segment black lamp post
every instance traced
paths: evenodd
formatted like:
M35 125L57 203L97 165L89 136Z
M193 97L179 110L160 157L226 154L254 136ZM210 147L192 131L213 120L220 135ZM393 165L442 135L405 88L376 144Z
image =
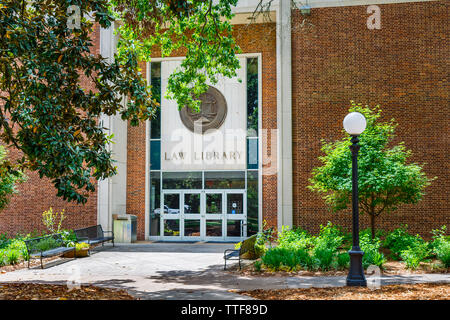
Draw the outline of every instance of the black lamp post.
M358 144L359 141L358 136L366 129L366 120L364 116L357 112L353 112L344 117L344 129L352 136L351 140L352 144L350 148L352 152L352 207L353 225L352 229L353 235L353 244L351 250L349 251L350 259L350 269L346 281L347 286L367 286L367 282L364 274L364 270L362 264L362 258L364 253L359 246L359 218L358 195L358 176L357 157L360 146Z

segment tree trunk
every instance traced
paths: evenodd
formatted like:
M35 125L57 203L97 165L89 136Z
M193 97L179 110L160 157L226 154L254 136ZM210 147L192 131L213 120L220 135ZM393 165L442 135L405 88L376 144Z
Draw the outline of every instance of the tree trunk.
M375 237L375 215L374 213L370 213L372 214L368 214L370 215L371 231L372 237L372 241Z

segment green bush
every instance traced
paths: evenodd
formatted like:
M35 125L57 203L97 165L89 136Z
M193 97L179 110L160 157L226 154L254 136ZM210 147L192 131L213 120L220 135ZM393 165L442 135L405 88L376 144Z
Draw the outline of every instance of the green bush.
M371 265L375 265L381 268L386 261L384 254L379 251L381 246L381 241L379 238L371 239L371 233L360 233L360 248L364 253L362 261L363 268L366 269Z
M2 249L0 249L0 267L6 265L6 250Z
M433 240L431 246L432 251L436 256L444 265L446 268L450 268L450 238L444 234L446 234L446 227L444 224L440 229L432 230L433 236Z
M18 251L19 255L19 257L24 259L27 260L28 260L28 255L27 248L25 243L22 239L16 238L17 239L12 239L9 244L8 249Z
M442 243L434 249L436 256L444 265L447 269L448 268L450 267L450 241L447 241Z
M336 263L338 268L341 269L346 269L349 267L350 261L350 257L348 253L346 252L342 253L339 253L337 256Z
M65 246L68 246L73 247L77 241L77 238L73 230L62 230L59 232L61 235L61 237Z
M19 236L19 238L7 239L3 239L0 248L0 266L11 264L17 264L21 259L28 260L28 255L25 243Z
M344 233L342 231L339 227L334 225L329 221L326 226L320 225L320 230L315 242L315 247L327 247L335 251L342 246L344 237Z
M34 249L40 251L45 251L59 247L59 244L57 240L52 237L47 237L49 238L45 238L34 244L33 250Z
M315 247L313 250L313 259L314 267L315 269L328 270L331 268L333 262L336 255L336 251L332 248L320 247Z
M9 249L6 253L6 260L7 264L13 265L18 263L21 255L20 251L12 249Z
M424 242L417 245L412 246L404 250L400 253L400 257L401 257L403 261L405 261L407 268L414 269L416 269L420 264L420 262L424 261L426 258L430 256L430 250L428 246L428 243Z
M276 247L268 250L265 254L261 259L262 263L269 268L275 271L279 270L283 270L294 271L301 267L308 268L312 265L311 260L309 253L305 250L299 249L295 249L280 247Z
M261 260L256 260L258 261L255 261L254 265L255 271L260 272L261 272L261 269L263 264Z
M423 245L426 242L418 235L414 236L408 233L407 228L409 227L406 225L404 225L396 229L387 235L384 243L384 247L390 249L392 254L392 258L397 260L401 259L401 253L407 249Z
M285 226L282 226L282 230L278 236L278 246L283 248L304 249L312 246L313 245L312 241L312 237L305 231L299 228L293 229L292 230Z

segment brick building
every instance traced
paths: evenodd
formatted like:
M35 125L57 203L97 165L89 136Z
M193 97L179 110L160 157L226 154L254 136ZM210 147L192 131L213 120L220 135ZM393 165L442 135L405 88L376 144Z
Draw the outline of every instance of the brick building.
M178 110L174 102L163 98L168 76L181 61L183 52L169 58L156 57L148 64L141 65L156 94L162 95L160 117L133 128L116 117L104 117L103 122L115 135L116 143L111 147L117 161L118 175L108 180L99 182L97 190L84 206L66 203L56 197L52 184L31 173L28 182L19 186L20 194L14 196L8 208L1 213L0 232L26 232L42 229L41 213L51 206L57 210L65 209L68 217L65 227L74 228L100 223L107 229L112 229L112 214L132 214L138 217L138 239L183 240L232 240L247 236L261 230L263 220L278 228L282 225L298 226L314 231L329 220L349 228L351 216L347 213L330 214L321 197L306 188L313 168L319 165L320 139L337 139L341 137L342 121L347 113L350 100L374 106L380 103L385 120L394 118L399 122L396 141L403 141L413 153L411 161L425 164L425 171L429 177L437 176L419 204L401 206L398 211L379 217L378 227L388 230L407 222L412 231L426 235L432 229L450 222L448 191L450 187L449 82L449 1L341 0L311 0L307 1L308 10L290 9L288 1L273 1L270 21L260 16L253 24L248 24L248 18L254 10L257 0L241 0L233 20L235 38L242 51L237 79L221 79L202 99L202 113L198 115ZM94 51L111 58L115 42L113 30L97 28L94 33L95 45ZM367 228L369 221L362 215L360 227ZM202 132L208 126L212 131Z

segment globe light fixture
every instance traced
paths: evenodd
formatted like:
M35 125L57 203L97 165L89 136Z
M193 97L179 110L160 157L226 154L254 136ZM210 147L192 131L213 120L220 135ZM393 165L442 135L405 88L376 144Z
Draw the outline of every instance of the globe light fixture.
M352 236L353 244L351 250L348 252L350 257L350 266L349 273L346 280L346 284L349 286L367 286L367 282L364 274L364 270L362 264L362 258L364 253L359 246L359 218L358 195L358 173L357 158L360 147L358 144L359 141L358 136L366 129L366 118L360 113L356 112L352 112L345 117L343 122L344 130L352 136L351 140L352 144L348 147L352 150L352 213L353 221Z
M353 112L351 113L350 113L344 118L343 123L344 128L346 132L353 136L355 136L359 135L365 130L366 126L366 120L364 116L361 113L357 112Z

